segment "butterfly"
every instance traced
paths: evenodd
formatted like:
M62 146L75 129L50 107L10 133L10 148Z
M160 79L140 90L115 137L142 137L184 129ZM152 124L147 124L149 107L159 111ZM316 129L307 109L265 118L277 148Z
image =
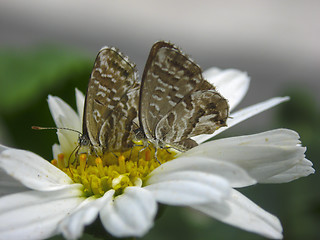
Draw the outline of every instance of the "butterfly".
M229 112L229 106L227 101L215 88L215 87L203 78L201 69L191 58L186 55L177 47L169 42L159 41L154 44L151 49L144 70L141 82L139 97L139 105L138 116L140 128L140 133L148 146L149 142L154 145L155 149L171 147L180 151L184 151L198 145L190 138L202 134L210 134L220 127L226 126L226 122Z
M88 85L85 101L83 119L82 134L79 138L79 148L84 148L89 147L89 151L93 151L96 155L100 156L106 152L124 151L133 147L134 127L133 121L137 116L137 106L139 83L137 80L137 73L134 64L131 63L128 58L121 53L116 49L112 47L105 47L101 49L96 58Z

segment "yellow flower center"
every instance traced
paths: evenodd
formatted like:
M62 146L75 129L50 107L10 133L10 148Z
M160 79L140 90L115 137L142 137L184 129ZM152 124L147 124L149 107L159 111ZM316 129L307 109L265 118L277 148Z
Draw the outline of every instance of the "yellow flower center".
M83 153L78 155L76 158L71 161L71 158L62 153L59 154L57 159L51 161L54 165L66 173L76 183L81 183L84 187L84 193L88 196L94 195L98 197L102 196L107 191L111 189L115 190L117 195L121 194L127 186L142 186L149 173L160 165L155 156L155 148L151 145L146 148L140 146L136 146L131 149L124 152L108 152L99 157L94 154ZM170 148L166 149L158 149L157 153L157 157L162 164L173 159L177 153Z

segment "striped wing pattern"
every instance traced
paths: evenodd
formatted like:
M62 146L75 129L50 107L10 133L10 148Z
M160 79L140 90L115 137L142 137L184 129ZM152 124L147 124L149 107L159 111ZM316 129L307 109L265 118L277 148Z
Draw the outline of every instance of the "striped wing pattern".
M153 143L160 143L160 146L168 145L175 146L181 149L187 149L195 146L196 144L190 137L202 134L209 134L213 132L218 128L225 125L229 110L227 100L222 97L209 82L203 79L202 71L198 65L174 45L163 41L154 44L150 52L144 71L141 82L139 108L139 122L147 140Z
M137 117L138 99L137 88L138 86L135 67L126 56L122 55L117 49L106 47L101 49L96 58L89 82L85 102L85 107L83 119L83 138L88 138L94 147L99 147L110 151L125 150L132 147L132 121Z
M132 140L136 138L134 133L137 126L133 123L137 116L138 106L139 86L130 90L122 99L118 104L118 105L112 113L108 120L104 122L101 128L101 132L99 142L109 147L107 148L112 151L124 151L134 146Z

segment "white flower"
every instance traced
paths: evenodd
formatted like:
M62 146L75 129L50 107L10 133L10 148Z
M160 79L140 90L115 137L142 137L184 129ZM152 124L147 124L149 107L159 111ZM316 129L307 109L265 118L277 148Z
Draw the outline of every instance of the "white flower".
M133 171L137 171L136 165L122 165L127 163L119 157L116 170L122 174L115 175L110 182L111 188L101 192L103 179L97 180L98 186L91 182L89 187L84 184L76 183L65 173L55 166L34 153L0 146L0 166L6 173L1 173L0 224L0 239L43 239L61 233L68 239L76 239L82 235L84 227L92 223L99 215L103 225L108 232L116 237L143 236L152 227L157 210L157 203L180 206L189 206L221 221L264 236L277 239L282 238L282 228L278 219L255 204L240 193L235 188L245 187L258 183L279 183L288 182L314 172L311 162L304 157L305 148L300 145L299 136L296 132L285 129L278 129L258 134L217 140L201 144L154 169L139 168L139 171L151 172L145 177L139 173L133 178L130 173L122 172L131 167ZM214 68L205 72L205 76L229 102L231 111L241 101L248 89L249 79L246 74L237 70L221 70ZM49 106L57 127L66 127L81 131L84 100L83 94L76 89L76 94L78 113L58 97L49 96ZM279 97L254 105L231 114L226 127L218 130L213 134L194 137L198 144L244 120L287 100L287 97ZM58 130L59 145L55 144L53 148L54 159L59 159L68 165L68 158L63 158L59 153L69 156L77 145L78 134L73 132ZM87 194L90 190L94 194Z

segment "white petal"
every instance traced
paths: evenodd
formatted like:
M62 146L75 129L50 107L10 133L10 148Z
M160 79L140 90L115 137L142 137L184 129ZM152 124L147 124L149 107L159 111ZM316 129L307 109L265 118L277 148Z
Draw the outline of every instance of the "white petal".
M78 145L78 140L79 136L77 133L64 130L62 130L57 132L57 134L59 141L62 154L63 152L65 156L66 165L68 162L69 158L71 154L75 149Z
M83 93L77 89L76 90L76 101L78 114L79 118L81 121L81 127L82 125L82 121L83 117L84 107L85 97Z
M285 172L287 173L293 173L292 177L285 175L287 180L303 176L307 173L311 173L313 168L309 165L300 165L304 160L304 156L305 148L300 146L299 135L294 131L286 129L278 129L257 134L245 136L236 137L221 139L202 144L184 153L185 156L199 156L206 157L225 162L229 162L237 165L246 170L249 174L252 177L261 183L269 182L269 178L276 179ZM295 168L295 171L286 172L291 168ZM293 167L297 165L301 166L298 169ZM297 171L300 170L300 176ZM283 178L280 176L279 180Z
M81 130L81 126L79 117L75 111L66 103L61 99L60 98L49 95L48 98L48 102L50 111L57 126L58 127L64 127L71 128L77 130Z
M108 204L112 199L115 190L111 190L107 192L103 197L99 198L92 197L88 198L83 202L75 209L71 215L64 219L59 225L60 230L63 234L65 238L70 239L77 239L81 237L83 233L84 227L91 224L97 218L98 214L102 207Z
M173 205L185 206L210 202L221 202L229 195L231 188L227 180L221 177L211 174L194 171L181 171L179 172L171 172L163 174L154 175L148 179L144 188L152 192L157 201L164 204Z
M153 225L153 221L156 214L157 209L157 205L155 200L150 192L142 188L136 187L127 187L122 195L115 198L113 202L109 202L100 212L100 217L103 224L107 231L111 234L116 237L140 237L146 234Z
M264 111L277 105L281 103L289 100L289 97L276 97L260 103L251 106L243 109L231 114L227 121L227 127L222 127L220 128L212 134L205 134L193 137L192 139L196 141L197 143L201 143L213 137L222 132L239 123Z
M52 147L53 157L53 159L58 159L58 154L61 153L62 153L60 145L56 144L55 143Z
M81 125L81 121L77 113L66 103L62 99L48 95L48 100L49 108L57 127L62 128L67 128L79 131L82 131ZM65 154L70 154L76 146L79 135L78 133L73 131L60 129L57 132L62 152L67 153Z
M213 174L221 177L227 180L232 187L241 187L254 184L257 182L248 175L246 171L234 164L217 160L210 158L198 156L194 155L190 157L186 157L185 158L183 154L176 159L165 163L160 166L151 172L149 175L151 179L154 178L161 177L162 174L172 173L176 173L180 171L195 171L204 173Z
M263 183L284 183L292 181L301 177L304 177L314 173L315 171L312 167L312 162L306 159L302 159L304 160L300 161L295 165L291 168L285 171L271 177L263 181Z
M280 221L274 216L264 210L251 201L240 193L235 190L234 189L228 200L220 204L206 204L195 206L191 206L195 209L199 210L204 213L223 222L245 230L259 234L269 238L276 239L282 239L282 229Z
M20 182L10 176L0 168L0 197L11 194L25 191L30 190L27 188Z
M74 182L66 175L66 174L50 163L39 156L31 152L22 150L10 149L2 152L0 156L0 167L5 170L8 174L18 180L23 184L28 187L32 189L45 191L49 191L63 188Z
M216 78L223 70L220 69L216 67L213 67L209 68L203 71L203 75L206 80L215 86L216 86L217 83Z
M80 190L78 185L70 185L68 189L47 192L31 191L11 195L0 198L0 239L45 239L57 234L57 224L84 200L82 191Z
M0 144L0 153L3 151L8 149L9 148L5 146Z
M218 91L221 95L227 99L230 107L230 112L234 109L244 97L248 90L250 82L250 79L246 73L235 69L231 69L221 70L217 68L210 68L203 73L205 79L206 79L215 86Z

